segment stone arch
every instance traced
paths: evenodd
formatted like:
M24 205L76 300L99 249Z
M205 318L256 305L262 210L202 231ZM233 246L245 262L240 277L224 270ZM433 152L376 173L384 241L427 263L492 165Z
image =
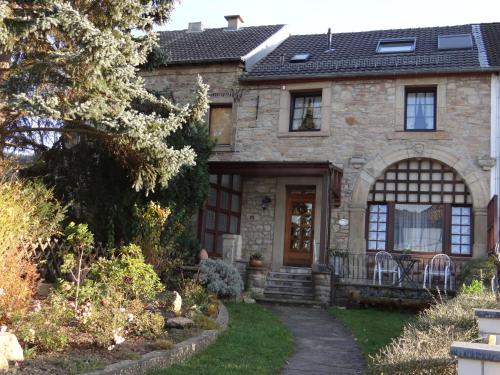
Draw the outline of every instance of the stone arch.
M470 161L463 158L446 148L441 146L429 146L418 143L408 147L401 145L386 148L363 166L356 180L351 194L350 207L349 247L351 251L364 253L366 249L365 228L365 215L370 188L376 180L387 168L393 164L406 159L419 158L433 159L445 164L452 168L463 178L471 194L474 218L474 235L473 258L486 256L486 208L490 199L488 186L484 178L484 174Z
M431 147L425 147L421 144L417 144L412 148L389 148L380 153L373 159L364 165L355 183L351 198L351 207L358 208L366 207L367 200L370 189L375 180L391 165L402 160L414 158L424 158L433 159L443 163L454 169L464 180L470 191L472 198L472 204L475 209L483 209L487 206L489 199L489 190L485 181L481 178L481 174L472 163L461 158L447 149L439 146Z

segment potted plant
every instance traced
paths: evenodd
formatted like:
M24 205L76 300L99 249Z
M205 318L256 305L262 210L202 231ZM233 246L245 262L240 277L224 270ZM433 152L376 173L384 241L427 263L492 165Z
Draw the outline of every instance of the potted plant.
M261 253L257 252L250 255L249 262L250 267L262 267L263 265L263 257Z

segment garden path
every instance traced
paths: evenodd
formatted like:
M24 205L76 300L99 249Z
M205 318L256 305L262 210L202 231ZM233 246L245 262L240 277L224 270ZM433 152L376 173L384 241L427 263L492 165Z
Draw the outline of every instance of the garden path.
M365 361L357 344L350 331L324 309L304 307L272 305L265 305L268 309L278 316L293 334L295 341L295 352L288 360L283 368L282 375L305 375L309 374L322 375L348 375L363 374L365 370Z

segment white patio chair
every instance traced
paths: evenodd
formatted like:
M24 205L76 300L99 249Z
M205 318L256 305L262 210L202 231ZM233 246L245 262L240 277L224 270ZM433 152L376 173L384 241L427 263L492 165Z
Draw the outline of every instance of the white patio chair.
M399 282L399 286L401 286L401 269L388 252L384 251L378 251L375 256L375 264L373 278L373 284L377 283L376 282L377 275L378 273L378 282L380 286L382 283L382 274L393 274L393 284L395 284L397 279Z
M429 288L431 288L432 282L432 278L436 276L439 277L444 277L444 289L447 290L447 284L450 289L451 279L451 260L449 256L445 254L437 254L432 258L430 263L425 265L424 274L423 287L426 288L426 282L428 278L429 284Z

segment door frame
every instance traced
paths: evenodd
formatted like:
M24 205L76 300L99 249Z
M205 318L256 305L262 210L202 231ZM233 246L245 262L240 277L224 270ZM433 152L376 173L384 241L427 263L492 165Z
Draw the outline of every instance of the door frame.
M316 237L316 198L317 200L316 186L312 185L303 185L299 186L286 186L286 194L284 236L283 261L283 265L288 266L311 267L314 258ZM301 201L312 203L311 224L311 240L309 253L309 257L291 259L290 244L291 216L292 202Z

